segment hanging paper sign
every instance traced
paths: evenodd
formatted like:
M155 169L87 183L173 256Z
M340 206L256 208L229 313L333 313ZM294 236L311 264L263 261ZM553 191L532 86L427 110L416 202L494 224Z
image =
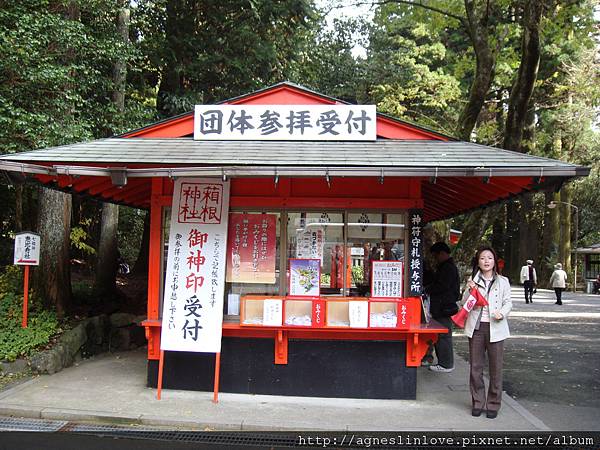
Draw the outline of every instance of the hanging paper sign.
M316 259L290 259L289 264L290 278L289 295L296 297L318 297L320 294L320 260Z
M368 326L369 314L368 301L349 301L349 320L351 328L367 328Z
M40 250L41 240L39 234L30 232L22 232L15 235L14 259L14 265L39 265L40 261Z
M229 217L229 222L226 281L240 283L255 283L274 284L276 280L275 272L276 262L276 231L277 215L231 213Z
M319 259L322 266L323 264L324 234L324 227L312 227L312 226L301 230L297 234L296 258L305 259Z
M322 141L376 141L376 105L196 105L194 119L194 139L199 140L299 140Z
M227 224L229 204L229 182L216 179L184 178L175 180L170 227L167 267L164 293L161 338L161 349L200 352L220 352L222 328L225 273L225 248L227 240Z
M372 278L371 297L376 298L396 298L403 297L403 261L372 261Z
M409 286L409 296L417 296L421 295L423 286L422 282L423 242L422 230L423 226L422 215L422 210L409 210L409 226L410 226L408 267L409 278L408 282Z

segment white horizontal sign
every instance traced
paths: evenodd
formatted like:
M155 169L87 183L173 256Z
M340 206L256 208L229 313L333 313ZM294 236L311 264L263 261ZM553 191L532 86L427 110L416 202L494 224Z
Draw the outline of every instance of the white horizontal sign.
M194 120L194 139L201 140L279 140L372 141L376 139L376 105L196 105Z

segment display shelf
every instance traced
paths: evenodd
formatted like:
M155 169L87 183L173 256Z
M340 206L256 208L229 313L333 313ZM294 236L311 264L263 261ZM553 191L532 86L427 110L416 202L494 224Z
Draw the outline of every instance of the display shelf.
M349 304L350 300L343 298L339 299L327 299L325 303L326 307L326 321L327 327L341 327L348 328L350 327L349 308Z
M286 326L299 326L310 327L312 326L313 306L313 300L287 299L284 302L284 317L283 324Z
M397 301L381 300L371 300L369 303L369 328L395 328L398 324L398 318L399 302Z
M245 326L281 326L283 323L283 299L280 297L276 297L252 295L241 296L240 307L240 325Z

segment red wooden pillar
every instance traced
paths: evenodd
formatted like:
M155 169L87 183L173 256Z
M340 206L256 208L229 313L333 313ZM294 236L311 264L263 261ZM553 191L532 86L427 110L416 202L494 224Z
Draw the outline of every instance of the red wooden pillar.
M163 178L153 178L152 183L150 217L149 267L148 270L148 295L147 312L149 320L157 320L159 319L161 266L163 254L161 234L162 224L162 206L161 197L163 193ZM158 360L160 356L160 327L148 327L147 331L148 343L148 360Z

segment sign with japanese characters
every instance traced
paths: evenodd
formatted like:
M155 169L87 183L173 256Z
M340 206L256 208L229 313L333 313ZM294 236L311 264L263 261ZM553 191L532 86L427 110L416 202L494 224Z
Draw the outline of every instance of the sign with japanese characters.
M180 178L175 181L170 227L168 255L164 294L161 337L161 349L200 352L220 352L221 344L225 271L225 257L229 203L229 182L214 178Z
M372 141L376 139L376 105L196 105L194 120L194 139L201 140L289 140Z
M423 274L423 229L422 210L409 210L409 246L408 268L409 278L408 282L409 286L409 296L417 296L421 295L423 287L423 282L422 278Z
M276 280L275 272L276 264L276 232L277 216L272 214L253 214L231 213L229 217L228 248L227 254L226 281L240 283L255 283L274 284Z
M26 232L22 232L15 235L14 261L14 265L39 265L40 261L40 243L41 245L40 235L36 233Z
M296 297L318 297L320 294L320 267L321 261L317 259L290 259L289 262L290 283L289 290L289 295Z
M376 298L396 298L403 297L403 261L372 261L372 276L371 297Z
M311 226L298 231L297 236L296 257L306 259L319 259L323 265L324 234L324 231L323 227L317 227Z

